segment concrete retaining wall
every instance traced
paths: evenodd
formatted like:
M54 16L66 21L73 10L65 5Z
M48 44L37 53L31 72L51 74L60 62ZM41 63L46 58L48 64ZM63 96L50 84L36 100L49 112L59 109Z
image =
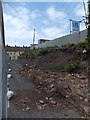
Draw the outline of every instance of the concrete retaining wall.
M43 48L49 46L56 46L54 45L59 46L66 45L68 43L77 43L85 40L87 35L87 30L84 30L79 33L75 33L71 34L58 38L52 40L38 45L34 47L37 48Z
M7 118L7 82L6 75L7 69L6 64L7 66L6 60L6 56L5 45L4 42L5 44L4 37L3 25L2 27L3 23L2 19L3 21L2 14L2 7L1 0L0 1L0 120L4 118Z

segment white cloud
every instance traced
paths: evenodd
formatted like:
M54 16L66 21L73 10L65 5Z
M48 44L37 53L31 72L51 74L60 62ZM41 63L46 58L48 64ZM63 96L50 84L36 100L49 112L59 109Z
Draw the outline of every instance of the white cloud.
M4 13L5 31L5 36L6 44L13 45L18 45L22 46L25 45L30 46L28 45L32 44L33 33L33 29L36 28L36 36L35 43L38 43L38 39L42 38L47 39L54 39L54 38L62 36L66 31L68 27L69 23L69 21L67 19L67 15L62 11L57 10L53 7L49 7L47 10L39 12L39 10L33 10L29 9L24 5L26 4L20 4L20 5L16 7L12 7L7 4L6 3L4 9ZM45 17L42 13L46 11ZM42 27L41 25L42 23ZM40 20L42 21L39 21Z
M83 4L78 4L78 5L75 9L74 11L77 16L82 16L80 17L85 16L85 13ZM87 4L85 1L86 12L86 14L88 10L86 9L88 9Z
M49 21L45 19L41 22L45 25L48 25L49 23Z
M21 6L16 8L11 8L11 7L7 5L4 7L8 7L3 9L9 10L8 11L8 12L4 10L4 15L5 31L5 36L6 44L15 45L15 43L23 46L23 44L26 45L30 45L32 43L33 31L34 25L32 21L33 20L37 17L38 17L39 14L36 13L38 13L37 9L36 11L30 11L26 8Z
M54 26L55 27L50 27L42 28L42 33L45 34L43 35L47 37L47 35L49 39L55 39L57 37L63 36L65 32L63 31L65 31L65 27L64 26L61 30L60 27Z
M56 10L55 7L51 6L47 9L46 13L48 14L49 19L53 21L58 20L63 20L67 15L62 11Z

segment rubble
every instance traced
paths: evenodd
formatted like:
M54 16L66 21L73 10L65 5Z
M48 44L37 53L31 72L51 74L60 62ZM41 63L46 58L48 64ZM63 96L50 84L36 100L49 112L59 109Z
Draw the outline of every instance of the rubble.
M43 100L39 100L39 103L43 104L45 102Z
M27 105L26 110L30 110L30 109Z
M87 50L84 49L82 53L87 53Z
M44 107L40 105L37 105L37 109L41 110L45 108Z
M52 100L51 99L50 103L56 105L56 101Z
M29 78L29 79L33 81L33 82L36 86L37 91L41 94L43 92L44 95L45 93L45 96L48 96L43 98L46 100L42 101L44 100L39 100L39 104L41 105L37 105L37 107L39 110L44 109L45 105L46 107L46 103L51 104L53 105L51 106L53 106L58 104L57 100L54 100L55 95L56 96L60 99L67 99L71 100L71 102L73 105L76 104L75 106L78 106L79 103L79 107L82 106L84 106L83 110L84 109L87 113L87 105L88 99L86 95L88 87L88 80L86 75L84 73L84 75L80 73L81 74L77 73L68 73L66 72L62 73L52 72L50 71L46 72L46 73L37 68L35 69L34 70L32 66L32 70L28 64L27 68L24 68L20 69L20 73L23 74Z

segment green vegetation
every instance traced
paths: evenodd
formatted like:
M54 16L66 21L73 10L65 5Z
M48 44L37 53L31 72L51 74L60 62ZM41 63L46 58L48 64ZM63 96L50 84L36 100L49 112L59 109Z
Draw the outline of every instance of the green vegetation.
M75 43L67 43L67 47L69 47L69 48L75 45L73 44Z
M75 46L79 48L86 47L86 46L90 46L90 41L89 43L90 39L86 39L85 41L79 42L77 44L71 43L67 43L67 47L69 48Z
M28 53L26 52L25 52L19 56L19 60L21 58L27 58L28 57Z
M66 66L60 65L56 65L51 68L52 71L61 72L67 72L71 73L72 72L76 69L79 68L80 62L81 61L77 60L73 62L73 63L65 65Z
M33 54L31 55L36 56L46 55L46 54L54 49L58 48L58 46L53 46L49 47L43 48L34 49L36 48L32 49L26 49L25 52L18 58L27 58L29 54Z
M45 55L48 53L48 49L46 48L42 48L44 49L40 49L36 51L36 53L38 56Z
M90 38L87 38L88 45L90 45Z
M67 64L64 68L65 72L72 72L76 69L79 68L80 62L81 61L77 60L75 61L71 64Z
M78 48L79 47L82 47L90 45L88 41L89 40L85 40L85 41L77 43Z

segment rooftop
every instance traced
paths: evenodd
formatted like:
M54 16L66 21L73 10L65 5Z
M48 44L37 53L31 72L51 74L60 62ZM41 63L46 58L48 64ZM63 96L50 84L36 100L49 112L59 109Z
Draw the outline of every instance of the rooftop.
M19 52L17 51L21 52L25 51L25 48L27 47L22 47L14 46L16 47L8 46L8 44L5 48L7 52Z

